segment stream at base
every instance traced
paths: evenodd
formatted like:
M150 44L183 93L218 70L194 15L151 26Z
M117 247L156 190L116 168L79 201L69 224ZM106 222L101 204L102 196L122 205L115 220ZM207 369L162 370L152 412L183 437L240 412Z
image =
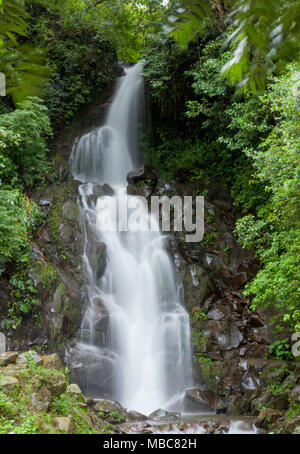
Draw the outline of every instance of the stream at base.
M203 415L182 415L179 419L159 421L152 420L141 422L121 424L115 428L117 433L130 434L168 434L173 435L196 434L202 435L207 434L256 434L260 433L258 428L256 428L254 424L256 418L252 417L242 416L212 415L201 414Z

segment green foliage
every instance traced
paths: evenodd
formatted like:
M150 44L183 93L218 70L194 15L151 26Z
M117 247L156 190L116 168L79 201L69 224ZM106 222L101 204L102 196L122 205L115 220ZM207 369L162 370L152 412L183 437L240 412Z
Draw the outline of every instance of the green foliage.
M60 415L65 416L69 416L72 410L72 406L73 402L72 403L72 398L66 394L61 394L60 396L53 399L51 404L53 409Z
M1 417L1 416L8 417L12 417L14 414L14 407L12 403L7 395L1 391L0 392L0 419Z
M111 44L95 26L94 19L81 17L81 10L75 12L71 9L68 15L67 5L71 2L66 2L66 9L59 10L44 2L42 7L36 0L27 1L27 7L31 15L31 29L29 39L36 45L42 46L47 60L47 66L49 73L49 78L44 91L43 98L48 109L52 124L55 130L65 126L80 109L84 105L101 98L115 78L117 61L115 51Z
M147 59L144 72L147 82L150 86L154 108L158 105L160 118L164 123L157 127L154 147L150 149L150 157L153 164L160 167L167 177L188 181L206 181L219 178L229 184L236 202L246 211L256 206L266 196L261 194L262 183L252 175L250 158L242 152L259 144L261 138L266 137L270 129L271 117L262 101L254 96L236 97L226 79L220 73L221 68L230 57L230 53L223 49L224 39L217 38L206 42L198 43L198 49L190 49L185 53L175 45L166 40L160 41L160 46L154 41L154 47L147 52ZM166 124L165 116L176 121L176 127ZM195 50L202 54L194 64ZM181 61L189 61L190 67L186 68ZM175 118L173 110L177 111Z
M124 416L121 415L120 412L116 411L113 411L108 414L108 418L110 418L117 422L118 423L124 422L125 420Z
M231 34L226 42L231 44L234 54L230 60L222 67L222 72L226 74L230 81L244 90L255 92L264 88L267 76L271 73L284 61L290 61L297 56L299 49L299 29L298 24L300 16L300 3L296 0L268 0L261 2L254 2L250 0L236 0L228 2L212 2L205 0L180 0L178 9L178 2L175 3L176 7L169 19L172 25L169 25L170 34L177 42L186 47L191 40L195 40L199 34L204 34L210 21L218 21L220 29L228 24L231 29Z
M261 269L254 280L246 286L245 295L254 295L252 307L273 307L277 312L276 322L299 332L300 309L299 290L300 265L299 261L300 227L299 174L299 64L295 63L286 68L279 77L270 80L266 90L259 95L251 94L237 95L220 71L233 56L224 46L226 38L214 38L212 31L206 33L202 38L185 50L164 38L152 39L146 52L145 78L151 93L150 106L154 120L152 125L152 137L148 151L151 161L169 179L175 179L181 182L196 181L206 184L215 180L224 182L229 188L234 202L245 216L238 220L236 228L240 243L246 248L254 250L262 265ZM195 61L195 50L199 56Z
M44 182L43 172L46 167L46 151L47 153L46 139L52 135L52 132L48 116L46 107L42 105L38 98L29 98L20 104L18 108L12 112L0 116L0 183L6 187L18 185L23 186L31 186L34 184L40 184Z
M13 260L27 261L28 259L29 249L27 237L27 232L29 220L29 216L24 198L19 191L0 190L0 263L2 264L8 261Z
M9 324L14 328L17 328L21 323L23 317L30 315L39 308L40 302L37 297L38 290L35 287L34 282L29 276L29 272L27 267L22 269L18 272L14 274L10 281L11 289L8 316L10 320Z
M38 272L41 285L46 289L48 289L57 281L58 275L57 269L51 264L46 264L44 265L40 262L38 265Z
M47 411L42 411L35 407L32 402L33 393L39 393L42 388L46 388L51 389L58 381L63 382L66 378L64 372L53 369L47 369L42 366L37 366L33 358L33 352L29 351L26 355L26 363L19 373L18 377L19 381L19 385L13 390L6 392L0 391L0 434L56 434L63 433L57 428L56 417L66 416L70 417L72 424L72 433L77 434L83 434L112 433L113 427L103 419L97 417L92 419L88 409L82 408L77 396L70 394L63 393L58 396L52 398L50 405ZM0 376L2 371L0 367Z
M44 59L41 51L36 48L35 49L27 43L19 43L19 38L23 39L27 36L28 30L28 22L29 17L24 8L24 2L17 0L2 0L0 7L0 71L4 73L6 77L7 93L11 95L15 103L21 102L28 96L39 96L46 79L47 73L44 67Z
M272 112L276 115L276 125L266 139L260 143L256 150L250 149L246 153L252 158L256 177L264 184L265 190L268 195L267 201L258 206L256 215L243 218L238 221L236 230L242 244L246 247L254 247L263 265L263 269L259 271L255 279L247 285L245 294L249 295L254 294L253 307L262 306L273 306L278 309L280 320L298 331L300 327L300 309L299 288L300 264L299 259L300 235L299 212L300 208L299 189L299 141L298 130L299 96L294 89L299 79L299 70L297 65L292 65L286 75L276 80L268 92L263 98L264 102L268 103Z
M285 339L274 341L269 347L269 354L279 360L289 360L293 359L293 356L291 350L291 344L289 339L287 338L283 338Z

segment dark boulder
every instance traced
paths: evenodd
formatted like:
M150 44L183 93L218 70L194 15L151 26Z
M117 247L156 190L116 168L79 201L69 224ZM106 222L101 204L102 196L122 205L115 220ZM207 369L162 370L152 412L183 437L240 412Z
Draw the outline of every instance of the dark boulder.
M158 179L157 175L156 175L152 166L147 164L145 164L139 168L132 171L128 173L127 178L128 183L131 184L135 185L139 183L139 182L150 183L153 188L156 186Z

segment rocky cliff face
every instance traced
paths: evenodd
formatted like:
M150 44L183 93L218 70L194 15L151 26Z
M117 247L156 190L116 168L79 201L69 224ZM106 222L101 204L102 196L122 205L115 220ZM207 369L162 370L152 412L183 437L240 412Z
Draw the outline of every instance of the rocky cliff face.
M49 185L41 190L34 189L29 196L39 207L43 212L45 217L31 244L33 255L30 265L22 267L22 281L20 285L24 287L21 298L33 298L37 303L30 313L22 315L21 324L13 327L9 325L10 313L13 303L11 279L18 270L15 263L7 266L0 278L0 331L6 335L7 349L12 350L16 349L21 351L33 347L46 352L64 352L65 346L75 335L80 325L84 303L81 291L84 281L81 256L83 251L82 225L80 219L80 211L77 203L78 191L78 183L74 181L69 171L69 156L76 137L100 125L109 104L105 104L87 106L65 130L61 131L50 146L52 153L56 178L55 184ZM36 292L26 292L26 283L30 281ZM105 97L109 100L112 92Z
M187 400L212 409L219 413L226 413L230 415L250 415L259 416L259 426L268 429L272 423L278 431L292 431L289 421L293 420L293 431L299 423L299 416L288 418L286 412L298 405L300 388L299 363L291 361L278 361L268 358L269 346L272 340L272 327L268 325L266 314L261 309L254 312L250 309L251 301L242 295L245 284L254 276L258 269L258 265L251 251L245 251L239 246L233 233L238 213L232 205L230 198L225 189L216 183L211 187L205 187L199 184L185 184L168 183L157 177L151 167L147 166L129 174L129 193L143 195L149 199L151 195L184 196L195 196L205 193L205 232L203 240L198 243L189 243L185 241L185 235L190 232L172 232L169 243L169 249L174 258L178 275L183 285L185 303L190 316L193 344L194 380L196 388L187 393Z

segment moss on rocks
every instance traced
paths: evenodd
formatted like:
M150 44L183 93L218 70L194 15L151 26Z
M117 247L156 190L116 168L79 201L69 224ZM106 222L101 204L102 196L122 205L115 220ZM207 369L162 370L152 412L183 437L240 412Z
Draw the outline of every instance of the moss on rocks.
M67 389L68 375L65 371L53 368L59 365L61 368L61 363L53 360L53 354L48 362L47 356L43 357L43 365L38 365L33 359L33 354L27 352L22 368L18 370L17 377L13 375L14 371L10 370L11 375L6 375L6 369L12 367L12 365L0 367L0 434L67 434L85 434L112 433L112 426L100 414L84 404L82 394L71 392L71 387ZM49 369L49 363L53 366Z

